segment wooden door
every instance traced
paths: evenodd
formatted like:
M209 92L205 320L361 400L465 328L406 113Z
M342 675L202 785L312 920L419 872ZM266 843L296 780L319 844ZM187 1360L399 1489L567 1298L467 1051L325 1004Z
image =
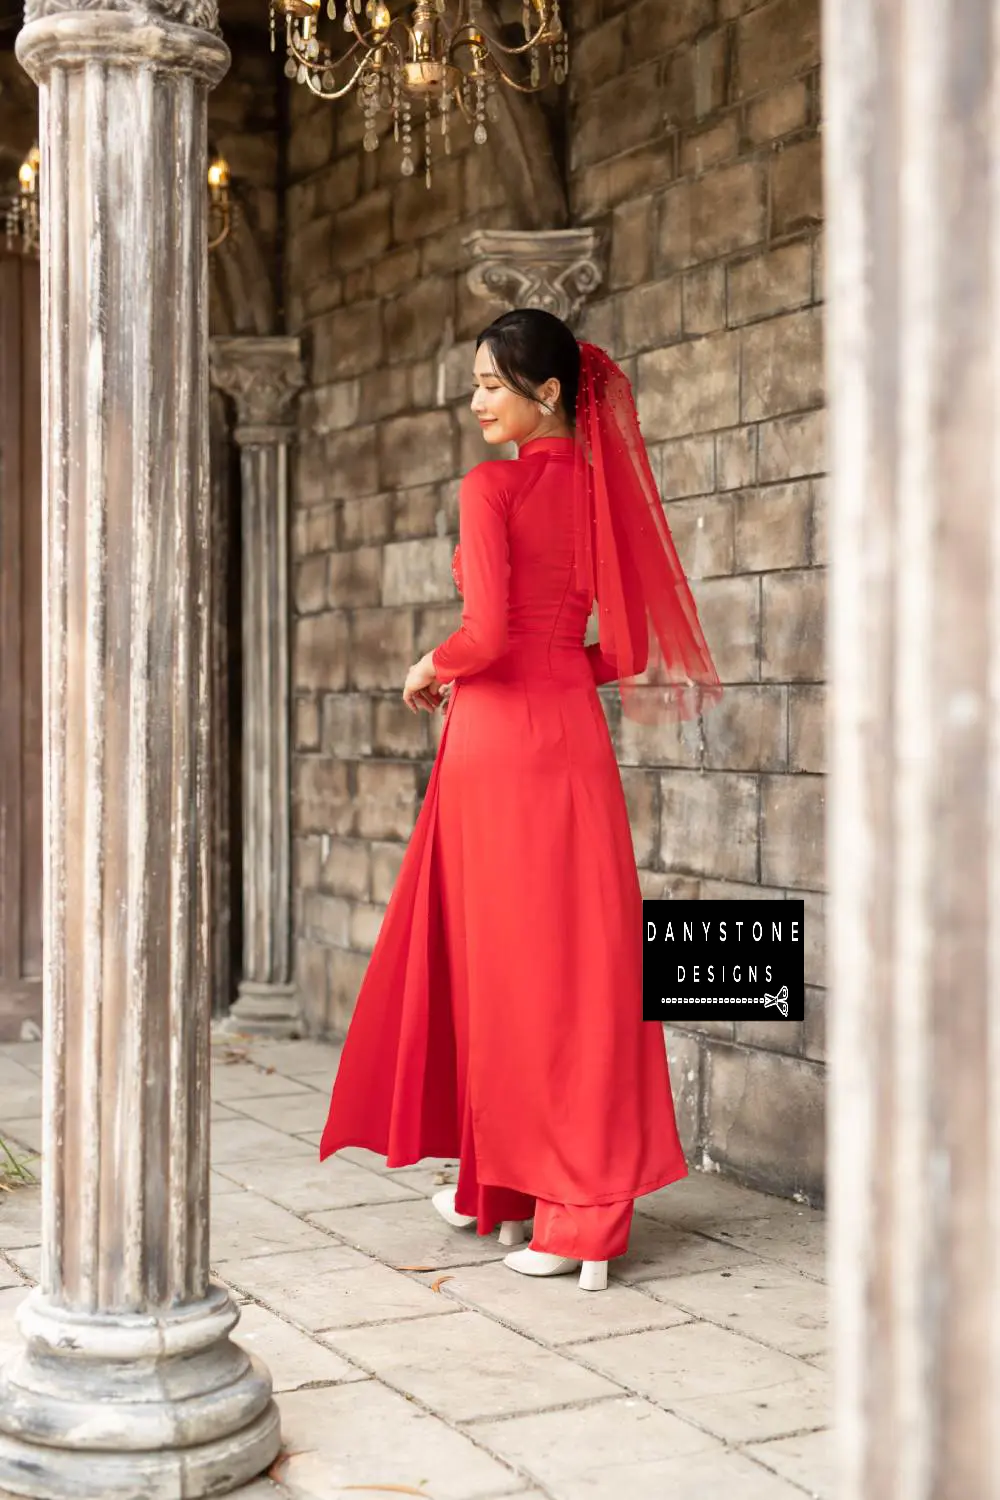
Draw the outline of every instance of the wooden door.
M0 1042L19 1038L24 1020L40 1021L42 945L42 534L39 269L37 260L0 249L0 707Z

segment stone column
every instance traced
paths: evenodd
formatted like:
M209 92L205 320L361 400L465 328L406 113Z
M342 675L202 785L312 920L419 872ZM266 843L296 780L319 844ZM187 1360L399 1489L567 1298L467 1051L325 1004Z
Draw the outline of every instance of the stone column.
M209 1281L209 931L207 818L209 561L207 415L206 95L229 61L216 29L216 0L118 0L114 11L65 0L30 0L17 54L39 85L41 142L45 625L45 949L43 1243L40 1282L22 1308L23 1348L0 1378L0 1489L35 1497L191 1497L230 1490L268 1466L280 1445L268 1373L229 1339L239 1314L227 1291Z
M294 434L293 407L305 379L297 337L226 337L211 340L211 370L213 383L235 399L237 422L234 433L241 457L243 671L242 800L243 846L243 973L228 1025L235 1031L284 1036L301 1035L301 1003L293 980L291 939L290 702L288 548L288 449Z
M471 291L486 300L505 301L512 307L528 307L546 310L572 324L586 301L603 281L603 244L599 231L589 228L562 230L476 230L463 241L473 260L466 277Z
M829 877L831 1076L829 1123L830 1247L839 1495L855 1500L947 1500L1000 1495L1000 1276L1000 548L997 403L1000 392L1000 133L999 5L920 0L904 8L872 0L825 0L824 73L831 497Z

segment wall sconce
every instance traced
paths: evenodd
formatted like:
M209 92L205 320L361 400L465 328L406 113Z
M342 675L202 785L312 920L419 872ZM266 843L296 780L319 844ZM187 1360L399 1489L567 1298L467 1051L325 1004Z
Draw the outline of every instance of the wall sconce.
M37 250L39 237L38 185L40 161L39 148L35 145L18 169L18 189L8 202L6 213L6 236L8 249L13 249L17 241L23 253L31 253Z
M229 187L230 178L228 162L220 156L211 161L208 171L209 206L209 235L208 248L210 252L218 248L229 235L232 225L232 205Z

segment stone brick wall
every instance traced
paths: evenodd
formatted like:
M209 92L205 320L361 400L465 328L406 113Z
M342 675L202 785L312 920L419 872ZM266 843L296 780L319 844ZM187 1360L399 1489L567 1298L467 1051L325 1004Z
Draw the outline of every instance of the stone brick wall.
M824 1053L823 644L826 563L823 490L822 275L818 0L576 0L574 74L567 104L572 223L604 225L609 235L608 282L583 315L580 333L606 346L629 370L670 522L728 693L706 723L657 734L615 717L615 690L605 696L628 800L646 896L804 897L808 938L805 1023L719 1022L667 1028L680 1118L688 1155L778 1191L822 1198ZM314 1032L343 1032L426 785L441 721L407 713L399 696L406 667L459 623L460 608L448 567L457 529L457 477L485 453L466 411L472 335L498 311L468 294L461 237L476 225L512 228L487 153L461 136L428 195L419 177L402 183L392 142L370 157L360 151L361 114L353 104L321 105L294 89L289 157L287 300L291 329L303 333L312 385L301 405L294 536L294 868L297 970Z

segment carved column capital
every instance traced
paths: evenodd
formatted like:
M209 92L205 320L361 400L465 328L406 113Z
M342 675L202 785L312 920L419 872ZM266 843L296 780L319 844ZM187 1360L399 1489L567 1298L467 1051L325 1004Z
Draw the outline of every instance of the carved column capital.
M516 231L478 230L463 240L474 261L467 274L468 285L474 294L489 300L507 302L510 306L541 308L572 323L586 300L604 280L604 247L599 231L589 228L548 231Z
M199 28L215 33L219 31L218 0L25 0L25 24L58 15L82 13L88 11L123 12L139 18L158 19Z
M306 380L299 339L295 337L236 336L213 338L210 343L210 371L212 384L235 400L237 416L235 439L240 446L288 442L294 431L294 404Z

